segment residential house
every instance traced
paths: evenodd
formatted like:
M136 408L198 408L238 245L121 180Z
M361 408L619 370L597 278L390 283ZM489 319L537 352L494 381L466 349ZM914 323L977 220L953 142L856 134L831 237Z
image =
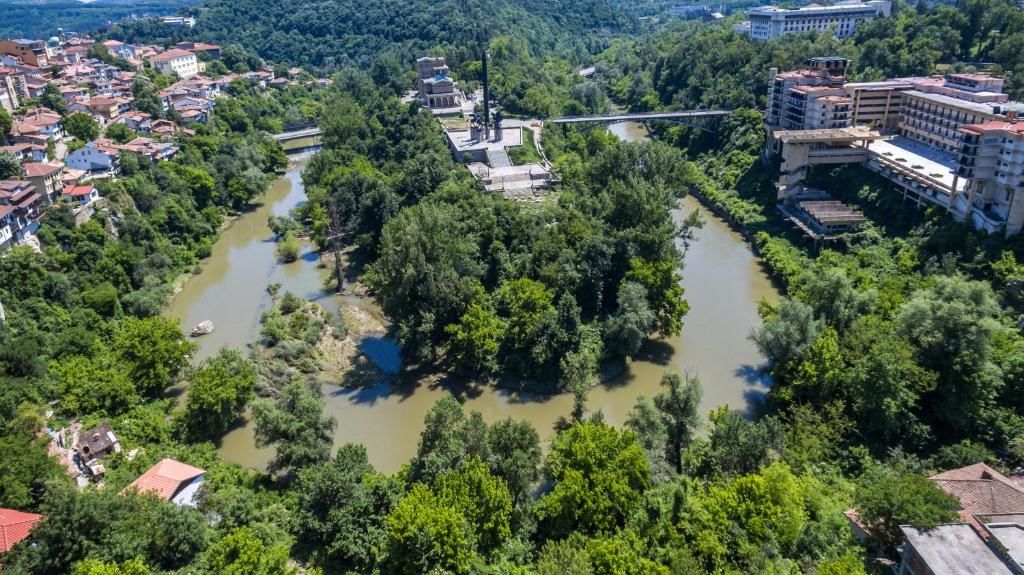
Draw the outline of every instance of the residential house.
M61 180L61 175L64 168L63 164L37 163L29 163L22 166L25 173L25 178L32 183L48 205L54 203L63 187Z
M15 39L5 39L0 41L0 53L6 54L17 58L27 64L40 68L46 68L49 64L49 58L50 52L45 41L41 40Z
M982 462L930 476L930 480L959 501L960 522L939 525L928 530L906 525L900 526L906 541L899 547L900 563L894 575L1019 575L1024 572L1024 487ZM854 525L854 533L864 532L853 509L845 513Z
M17 543L27 538L35 524L44 518L44 516L5 508L0 508L0 554L6 553Z
M152 493L160 498L178 505L195 507L198 490L204 481L205 470L176 461L172 459L166 458L157 463L129 485L127 489L134 489L141 493Z
M199 74L201 70L195 54L191 52L175 48L161 53L151 57L149 61L155 70L164 75L176 75L181 78L186 79Z
M183 109L179 110L179 114L184 122L194 122L202 124L206 123L209 117L208 112L202 109L193 107Z
M180 150L177 146L169 142L160 142L144 137L138 137L125 144L113 146L124 152L132 153L154 162L170 159Z
M153 121L151 125L151 132L158 135L162 138L168 139L173 137L178 130L178 127L172 122L168 120L159 119Z
M133 110L121 115L116 121L124 124L136 132L146 133L151 132L153 120L152 116L147 113L136 110Z
M19 160L25 162L40 162L46 160L46 151L45 146L41 146L29 143L18 143L10 146L0 146L0 152L9 153L13 155Z
M86 206L101 198L98 191L90 182L79 184L68 184L63 188L62 197L77 207Z
M138 60L138 55L134 46L115 40L111 39L105 41L102 43L112 55L123 60Z
M62 140L65 135L62 124L62 118L57 114L44 109L38 108L24 117L15 121L11 132L16 142L21 141L18 137L41 139L44 144L47 139Z
M2 180L0 184L0 247L5 248L20 242L34 234L37 229L43 201L32 182L19 180Z
M65 159L65 164L73 168L83 170L93 177L113 177L119 173L120 165L119 156L120 150L113 145L112 141L104 138L99 139L89 142L83 147L69 154Z
M1004 559L998 554L966 524L944 524L931 529L921 529L909 526L901 526L907 542L900 549L900 567L895 575L1015 575Z
M199 42L178 42L176 48L198 54L202 53L212 59L220 59L221 54L221 50L220 46Z
M98 96L90 99L87 104L90 113L99 119L102 125L107 125L120 115L127 112L131 109L132 100L125 98L115 98L104 96Z
M121 451L121 447L118 439L111 427L105 422L96 427L79 434L74 449L81 459L86 462ZM90 184L82 187L93 188Z

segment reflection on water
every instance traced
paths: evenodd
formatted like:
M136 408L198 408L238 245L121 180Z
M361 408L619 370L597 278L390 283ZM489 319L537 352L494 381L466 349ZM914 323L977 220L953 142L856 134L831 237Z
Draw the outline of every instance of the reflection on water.
M378 368L386 374L397 374L401 371L402 363L400 355L400 348L398 344L392 340L384 337L376 336L368 336L362 338L358 347L362 354L372 361Z
M759 403L768 387L757 371L763 360L746 335L760 322L756 307L759 299L777 300L778 294L741 237L690 198L685 198L673 215L679 221L695 209L702 213L706 222L687 254L682 283L691 307L680 337L650 342L621 375L591 391L589 409L602 411L611 423L622 424L638 396L656 394L665 370L696 373L704 383L703 413L723 403L744 411ZM236 220L215 245L211 256L203 265L203 273L191 279L170 305L166 315L177 318L187 330L203 319L213 319L218 330L199 340L199 358L212 354L221 344L241 348L257 337L259 314L271 304L264 287L275 281L294 293L314 300L335 313L341 301L379 317L380 313L371 300L323 293L323 284L329 271L319 267L311 246L305 246L298 261L284 265L277 262L267 216L284 214L304 200L300 162L267 192L262 206ZM467 382L405 374L376 385L347 387L339 381L323 385L326 412L339 421L334 434L336 444L359 443L366 445L372 464L386 472L394 472L415 453L425 412L446 393L452 393L489 422L508 417L529 420L546 441L556 420L572 411L571 395L542 396ZM271 450L254 448L251 426L236 428L224 438L220 451L228 460L254 467L265 466ZM359 348L386 373L396 373L402 368L397 346L383 337L364 337ZM610 131L631 140L647 137L641 125L628 123L611 125Z

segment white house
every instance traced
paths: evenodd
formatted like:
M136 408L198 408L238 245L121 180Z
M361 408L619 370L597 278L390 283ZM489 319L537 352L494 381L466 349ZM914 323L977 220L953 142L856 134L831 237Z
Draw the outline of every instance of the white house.
M103 177L116 175L119 170L119 150L111 145L108 140L98 139L88 143L83 147L69 154L65 159L66 165L72 168L82 170L94 176L99 176Z
M183 79L190 78L200 73L200 68L196 55L191 52L175 48L156 55L148 59L155 70L164 75L176 75Z

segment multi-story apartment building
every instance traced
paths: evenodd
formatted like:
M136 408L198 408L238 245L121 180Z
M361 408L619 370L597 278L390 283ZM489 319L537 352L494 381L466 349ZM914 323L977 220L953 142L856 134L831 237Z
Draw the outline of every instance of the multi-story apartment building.
M792 33L811 31L822 31L832 28L837 37L844 38L852 35L860 22L878 17L888 17L891 13L891 0L870 0L866 2L844 2L829 6L814 5L795 9L780 8L775 6L758 7L749 10L749 38L756 40L768 40Z
M1024 225L1024 123L1019 122L1016 113L1011 112L1008 119L965 125L958 129L963 139L959 150L957 175L968 181L964 191L955 201L954 209L970 213L975 226L994 231L1004 227L1007 235L1019 233Z
M848 83L844 85L846 95L852 100L851 125L866 125L886 131L894 131L897 127L902 109L903 93L913 88L913 84L909 80L898 79L878 82Z
M1016 193L1024 184L1024 132L1015 119L1024 111L1024 103L1012 102L1002 90L1003 79L979 74L964 74L844 84L845 67L842 59L821 58L810 61L806 70L780 73L772 70L766 114L769 153L779 153L782 161L778 187L781 201L798 194L809 168L817 164L860 163L892 181L904 196L920 204L931 203L948 210L955 218L971 222L980 229L1014 235L1024 227L1024 198L1015 202Z
M176 75L182 79L187 79L197 75L201 72L195 53L175 48L153 56L149 60L154 69L165 75Z
M1002 117L1009 111L1024 109L1024 104L1009 102L1008 96L1002 92L1003 82L1002 78L973 74L950 74L943 77L911 79L912 89L903 92L901 117L897 127L901 134L943 151L954 152L959 149L960 141L959 128L964 125L984 122Z
M42 199L31 182L15 180L0 181L0 249L7 248L33 234L38 227L38 221L41 215Z
M13 39L4 39L0 41L0 53L6 54L20 59L24 63L39 68L46 68L49 64L50 50L45 41L41 40Z
M768 102L768 108L766 112L766 124L770 127L779 127L787 129L808 129L837 123L837 119L829 115L830 111L846 115L850 110L837 110L831 107L848 105L848 103L824 99L844 96L843 85L849 60L842 58L821 57L808 60L808 69L780 73L774 67L770 72ZM818 126L809 125L810 122Z

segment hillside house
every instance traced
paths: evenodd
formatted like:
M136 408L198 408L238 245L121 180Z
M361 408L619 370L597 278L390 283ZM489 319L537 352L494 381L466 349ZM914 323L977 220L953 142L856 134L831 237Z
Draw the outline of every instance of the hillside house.
M141 493L151 493L162 499L181 506L195 506L199 489L204 481L205 470L188 465L169 458L165 458L152 467L128 486L127 490L134 489Z

